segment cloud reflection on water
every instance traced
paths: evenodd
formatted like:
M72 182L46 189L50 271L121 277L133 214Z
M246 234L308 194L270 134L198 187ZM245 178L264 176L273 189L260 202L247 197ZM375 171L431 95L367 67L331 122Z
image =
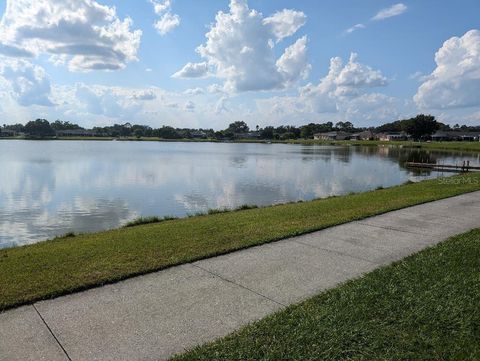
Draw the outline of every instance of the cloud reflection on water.
M300 200L306 200L400 184L410 179L436 176L436 174L414 174L400 166L407 160L424 157L451 162L467 159L465 155L409 150L387 147L350 147L244 144L128 142L50 142L0 141L0 247L30 243L70 232L88 232L117 227L140 215L168 215L181 216L214 208L232 208L245 204L265 205ZM478 162L478 154L469 159Z

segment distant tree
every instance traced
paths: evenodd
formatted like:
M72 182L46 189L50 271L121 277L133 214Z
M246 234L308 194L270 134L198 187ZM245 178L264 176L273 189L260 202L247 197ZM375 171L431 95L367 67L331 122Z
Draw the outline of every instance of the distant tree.
M36 119L38 120L28 122L25 126L25 131L28 135L38 137L43 137L54 136L55 134L55 130L53 129L48 121L44 119Z
M339 130L347 132L351 132L355 130L355 129L352 123L348 121L346 122L340 122L336 123L335 127Z
M142 137L151 137L153 134L153 130L150 126L142 125L132 125L130 131L131 129L132 134L137 137L139 136Z
M402 129L410 135L416 140L420 140L424 137L429 137L439 129L440 125L436 120L434 116L421 114L413 118L403 121L402 122Z
M8 125L4 124L4 127L7 129L14 130L12 131L19 132L25 132L25 126L23 124L17 123L18 124Z
M225 139L233 140L235 137L235 133L229 129L222 131L222 138Z
M55 122L51 123L51 125L52 129L57 130L65 130L80 129L84 129L77 124L71 123L67 121L56 120Z
M281 140L286 140L295 139L297 138L295 134L295 133L290 132L286 132L282 134L281 135L279 138Z
M439 122L438 121L439 127L438 131L439 130L444 131L451 131L452 129L450 125Z
M130 123L126 123L122 125L115 124L114 126L115 130L119 133L120 136L125 137L132 135L132 127Z
M396 122L386 123L376 128L375 127L375 131L379 133L398 132L402 131L402 121L394 121Z
M214 138L218 140L219 140L223 139L223 135L224 136L222 131L216 131L215 133L214 131L213 138Z
M301 132L300 128L293 126L286 126L285 129L289 136L288 140L289 139L297 139L301 136Z
M319 124L311 123L307 125L300 127L300 132L299 137L306 139L310 139L313 138L314 134L328 132L333 130L333 123L331 122L326 122L328 123Z
M300 137L306 139L313 138L314 134L318 131L317 130L316 124L312 123L309 124L304 126L303 125L300 129Z
M260 137L263 139L274 139L274 127L272 126L268 126L260 130Z
M164 126L161 128L156 130L155 132L158 137L165 139L179 139L182 137L181 136L178 131L174 128L169 126Z
M247 124L243 121L237 121L235 122L230 124L226 131L228 131L235 134L240 133L246 133L250 130Z

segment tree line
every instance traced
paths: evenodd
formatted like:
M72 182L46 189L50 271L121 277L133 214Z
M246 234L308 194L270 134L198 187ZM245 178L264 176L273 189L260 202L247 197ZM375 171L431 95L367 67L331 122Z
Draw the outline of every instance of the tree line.
M373 133L405 132L414 139L418 140L427 138L439 130L448 131L480 132L480 126L456 125L452 127L436 120L434 116L421 114L412 118L400 120L375 127L356 127L350 122L341 122L311 123L301 126L282 125L277 127L271 126L261 127L257 126L252 130L245 121L238 121L231 123L225 130L178 128L170 126L163 126L159 128L153 128L147 125L142 125L127 123L101 127L95 127L89 131L95 136L102 137L156 137L164 139L186 139L199 138L225 140L231 140L245 138L254 138L266 140L312 139L315 134L337 131L349 133L356 133L369 130ZM81 130L86 130L77 124L66 121L57 120L51 123L45 119L37 119L24 124L4 125L4 129L8 129L34 137L54 137L58 131Z

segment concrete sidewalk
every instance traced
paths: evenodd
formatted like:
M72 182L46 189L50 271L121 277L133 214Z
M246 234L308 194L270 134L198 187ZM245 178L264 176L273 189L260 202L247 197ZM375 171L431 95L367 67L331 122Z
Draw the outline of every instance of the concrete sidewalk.
M246 324L347 280L356 277L460 233L480 227L480 192L468 194L397 211L313 233L173 268L99 288L20 308L0 314L0 359L4 361L17 360L47 361L65 360L83 361L103 360L163 360L184 350L228 334Z

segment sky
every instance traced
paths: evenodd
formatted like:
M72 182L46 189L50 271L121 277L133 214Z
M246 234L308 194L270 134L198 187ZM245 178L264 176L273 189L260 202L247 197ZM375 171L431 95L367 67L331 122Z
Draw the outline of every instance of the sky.
M444 123L480 125L480 2L476 0L439 1L435 0L414 0L401 2L382 0L248 0L0 0L0 124L23 123L36 118L59 119L90 127L129 122L157 127L164 125L179 127L224 129L233 121L244 120L251 126L281 125L349 121L358 126L373 126L422 113L432 114Z

